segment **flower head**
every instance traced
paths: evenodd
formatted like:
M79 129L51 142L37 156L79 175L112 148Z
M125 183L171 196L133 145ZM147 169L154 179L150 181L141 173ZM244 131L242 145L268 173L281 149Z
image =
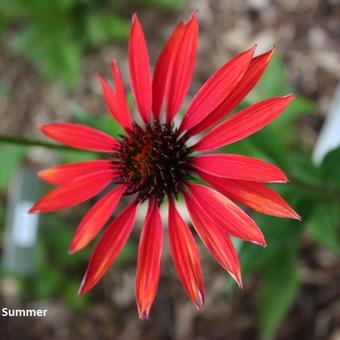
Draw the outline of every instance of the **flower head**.
M203 305L205 293L199 255L193 234L176 207L177 198L183 197L191 218L194 229L217 262L242 286L241 273L238 258L230 236L265 246L264 236L252 218L236 205L235 201L262 213L280 217L300 219L298 215L279 195L263 183L286 182L287 178L279 168L263 161L241 155L209 152L240 140L260 130L276 118L293 99L292 95L268 99L246 108L223 120L225 116L233 110L255 85L265 70L272 55L272 50L254 57L255 47L236 56L225 64L203 84L186 109L183 118L177 128L174 122L186 96L193 73L198 43L198 24L195 12L187 23L182 22L177 26L160 55L151 78L148 53L142 28L136 15L133 16L129 45L129 64L131 83L136 105L142 119L142 125L134 122L126 101L124 85L117 63L113 60L112 71L115 87L111 87L104 78L100 78L105 101L109 112L125 131L125 135L118 140L102 132L83 125L68 123L43 124L40 129L47 136L68 146L107 154L106 159L59 165L40 172L39 176L44 180L58 186L34 205L30 212L45 212L63 209L79 204L98 194L111 184L116 184L96 202L83 218L70 244L70 254L80 250L92 241L113 215L122 196L131 196L131 201L105 229L92 255L80 288L80 294L84 294L97 284L113 263L126 243L133 228L139 204L148 200L148 209L140 238L135 292L140 318L147 318L155 297L160 274L163 230L159 207L163 201L168 201L168 232L172 258L182 284L193 303L199 308ZM195 144L191 141L202 132L206 133ZM199 176L206 184L197 184L193 180Z

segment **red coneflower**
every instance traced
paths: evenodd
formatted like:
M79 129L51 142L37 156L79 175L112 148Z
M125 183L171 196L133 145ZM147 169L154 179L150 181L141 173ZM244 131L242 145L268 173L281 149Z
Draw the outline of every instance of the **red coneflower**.
M138 205L148 199L149 204L139 244L135 291L140 318L147 318L156 293L160 272L163 232L162 222L159 210L160 205L166 197L169 204L168 224L170 248L175 267L186 292L197 307L202 307L205 294L200 261L194 238L187 224L178 212L175 201L183 195L195 230L217 262L241 285L241 276L238 258L230 236L265 246L265 239L255 221L236 205L233 200L262 213L280 217L300 219L297 213L276 193L262 183L286 182L287 178L279 168L263 161L241 155L217 153L204 154L200 152L214 150L240 140L260 130L276 118L293 99L292 95L268 99L244 109L221 122L224 117L233 110L255 85L265 70L272 55L272 50L254 57L255 47L238 55L225 64L201 87L188 106L178 127L174 123L174 118L179 111L189 87L193 72L198 43L198 25L195 12L187 23L182 22L178 25L158 58L152 80L150 70L148 53L142 28L136 15L133 16L129 45L129 62L131 85L135 99L143 124L133 122L126 100L124 86L116 60L112 64L112 72L115 85L113 90L104 78L100 78L108 110L125 131L125 135L118 140L100 131L78 124L55 123L42 125L41 130L48 137L69 146L108 154L108 160L96 160L56 166L38 173L42 179L58 186L34 205L30 212L46 212L67 208L81 203L93 197L112 183L117 184L93 205L80 223L70 246L70 253L74 253L87 245L99 232L112 216L122 196L131 195L133 200L104 231L92 255L80 288L80 295L88 292L106 273L126 243L133 228ZM194 144L191 138L208 129L211 129ZM191 182L195 176L199 177L212 187Z

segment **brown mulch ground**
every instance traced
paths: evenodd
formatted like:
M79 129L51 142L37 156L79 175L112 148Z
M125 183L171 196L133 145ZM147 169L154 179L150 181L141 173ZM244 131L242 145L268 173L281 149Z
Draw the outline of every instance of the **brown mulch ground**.
M61 301L49 301L50 317L44 320L26 319L0 319L1 338L16 339L146 339L192 339L213 340L226 339L239 340L258 339L255 310L257 279L246 282L245 289L225 298L229 279L208 257L203 257L207 291L207 305L201 313L196 312L183 293L172 268L169 256L164 256L163 272L158 297L152 312L150 321L140 322L137 317L133 294L133 279L135 264L121 271L112 273L94 293L93 304L83 315L72 314ZM292 86L299 93L316 102L317 110L303 129L307 148L312 146L340 76L340 3L336 0L291 0L195 1L188 1L188 14L193 7L199 10L200 30L200 52L192 92L220 65L232 55L258 42L260 50L264 50L275 44L284 59ZM36 123L53 119L68 120L70 104L77 103L89 112L104 111L96 76L99 71L107 72L113 54L120 60L125 71L127 45L109 46L88 55L85 76L86 81L72 96L56 85L50 85L41 80L34 68L19 58L14 58L1 47L0 70L1 81L9 87L8 96L0 98L0 133L22 136L37 136ZM302 289L288 318L282 327L277 338L299 340L325 339L340 340L340 259L306 240L301 247L301 265ZM178 19L176 14L148 11L141 14L151 46L153 61L159 48ZM2 287L15 284L1 279L0 306L8 301L7 290Z

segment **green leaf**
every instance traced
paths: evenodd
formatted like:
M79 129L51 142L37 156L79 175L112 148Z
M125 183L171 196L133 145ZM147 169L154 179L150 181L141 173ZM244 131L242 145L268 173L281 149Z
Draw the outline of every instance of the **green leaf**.
M283 219L262 214L254 213L253 217L258 225L261 229L265 237L268 246L265 248L249 243L244 243L240 253L241 266L243 275L246 276L255 271L265 271L267 267L272 265L272 258L276 256L277 252L280 252L285 249L289 249L293 244L297 245L306 226L303 222L291 219ZM287 201L302 217L304 219L308 212L312 211L315 204L315 200L309 198L298 192L288 184L283 186L284 190L280 193ZM276 185L274 189L278 192L277 188L281 185Z
M255 102L270 97L281 96L289 93L291 90L286 73L285 73L283 64L282 59L278 53L274 53L272 58L267 69L259 82L256 86L250 98L255 98Z
M132 0L131 2L137 5L137 4L141 4L149 6L153 6L176 11L182 9L184 4L182 0Z
M296 248L291 247L284 249L272 258L272 265L268 266L264 274L259 296L258 312L259 324L263 340L273 339L281 324L292 306L294 302L300 287L300 284L296 268Z
M98 154L89 152L77 151L59 151L60 158L62 163L77 162L85 161L89 160L93 160L98 158Z
M221 148L220 151L226 153L232 153L241 154L249 156L258 158L269 161L270 159L266 154L266 153L257 147L254 143L249 140L251 139L245 139L231 145Z
M296 154L290 154L289 160L290 164L290 171L289 175L293 177L298 182L302 182L306 185L310 184L313 188L317 185L321 185L323 183L322 176L320 169L312 163L310 155L305 155L301 153Z
M114 265L117 267L123 267L128 264L134 259L136 258L137 254L137 244L133 240L129 240L125 245L122 251L119 255Z
M316 106L309 100L301 96L297 96L290 104L286 109L271 125L276 129L283 129L283 127L288 126L299 118L305 115L314 111ZM280 96L287 94L282 92Z
M88 46L94 46L102 44L111 40L124 40L128 38L130 27L130 21L123 17L119 15L113 14L108 15L103 13L97 12L99 13L93 13L87 17L86 27L87 33L85 37L88 41Z
M0 190L6 189L8 183L11 176L14 172L21 162L24 156L25 152L25 147L16 145L5 144L5 145L0 146L0 159L4 160L0 168Z
M325 157L321 166L322 175L324 182L329 188L336 189L340 189L340 148L330 151Z
M265 153L268 161L272 161L277 165L282 167L285 172L289 166L288 153L285 146L278 137L274 131L271 126L270 126L255 134L250 137L249 140L251 142L259 149Z
M65 282L66 286L62 293L64 298L66 301L71 307L75 312L81 312L88 306L89 302L89 295L84 295L80 297L77 293L79 289L80 283L78 279L73 279L75 280L68 280Z
M311 237L316 241L319 242L334 252L340 254L340 204L337 202L332 204L322 205L319 206L314 210L307 223Z
M79 121L81 123L85 125L87 125L111 135L116 138L119 138L119 135L124 134L123 130L120 126L109 114L101 115L95 114L91 114L93 115L88 115Z
M281 57L276 53L273 57L265 73L256 87L249 97L253 103L267 98L286 95L292 92L292 90L285 72L285 68ZM291 139L291 137L296 135L292 123L302 116L313 111L314 107L313 103L307 99L301 96L297 96L287 108L270 126L280 138L283 141Z
M34 277L34 282L33 286L35 297L40 300L49 298L57 293L58 289L62 286L63 277L61 272L56 269L52 267L47 267L42 271L38 272L40 273Z

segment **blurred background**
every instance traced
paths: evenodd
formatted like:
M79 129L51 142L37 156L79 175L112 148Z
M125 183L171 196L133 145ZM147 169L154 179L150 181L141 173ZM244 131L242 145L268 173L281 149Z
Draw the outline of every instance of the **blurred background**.
M340 90L336 91L340 75L340 0L101 0L29 0L0 0L0 307L49 309L46 318L0 318L1 338L14 339L210 339L319 339L340 340L340 162L339 136L340 126ZM158 294L149 321L139 322L134 299L134 280L139 229L134 234L110 272L92 292L79 299L77 291L93 245L86 250L72 256L67 255L68 245L80 219L93 201L65 211L47 214L38 218L26 215L27 208L49 188L37 181L35 172L56 163L90 159L96 156L90 153L71 151L49 145L38 132L37 124L54 120L79 122L116 134L120 132L105 110L97 77L98 72L109 76L111 58L118 58L127 84L127 44L131 14L137 11L144 27L153 64L169 34L180 19L188 18L193 9L197 9L200 25L200 48L190 95L227 59L257 43L259 53L276 45L275 56L261 82L245 100L243 106L271 96L284 95L292 91L297 94L297 99L276 122L261 132L228 148L228 152L245 154L275 163L283 169L290 179L290 184L274 186L303 218L302 223L254 214L266 237L268 246L265 250L252 244L237 243L242 265L245 289L239 290L231 279L212 259L199 242L207 293L206 307L198 313L182 290L171 261L167 241L164 246L163 267Z

